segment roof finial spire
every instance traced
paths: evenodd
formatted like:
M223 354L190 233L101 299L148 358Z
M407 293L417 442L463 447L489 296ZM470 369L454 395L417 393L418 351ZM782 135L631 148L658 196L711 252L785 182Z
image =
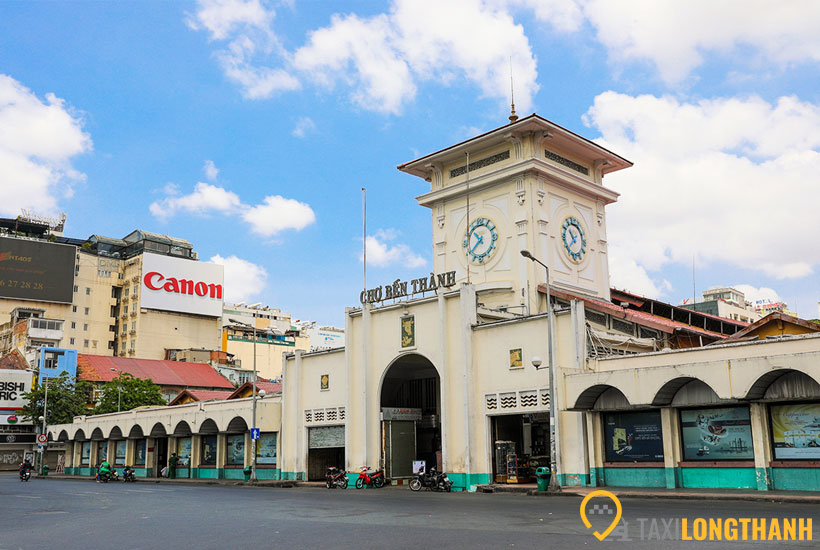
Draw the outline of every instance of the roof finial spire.
M510 69L511 91L511 115L508 117L511 123L517 122L518 117L515 111L514 96L514 84L512 68L512 56L510 56Z

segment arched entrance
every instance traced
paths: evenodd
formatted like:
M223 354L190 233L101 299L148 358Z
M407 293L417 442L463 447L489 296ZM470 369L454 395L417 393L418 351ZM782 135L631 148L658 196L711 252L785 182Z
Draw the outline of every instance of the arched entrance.
M424 356L417 354L407 354L396 359L388 368L382 381L380 396L382 427L382 458L386 476L390 479L406 478L413 476L413 462L423 461L426 468L442 468L441 392L439 375L434 365Z

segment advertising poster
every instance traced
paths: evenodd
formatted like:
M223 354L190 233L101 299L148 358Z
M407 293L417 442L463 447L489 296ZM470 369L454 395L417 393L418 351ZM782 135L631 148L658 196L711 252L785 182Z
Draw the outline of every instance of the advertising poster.
M263 433L257 442L257 464L262 464L275 465L277 462L276 439L276 433L271 433L267 434Z
M771 406L772 435L775 459L820 459L820 402L810 404L799 404Z
M201 463L203 465L215 465L217 458L217 436L203 436L201 439L201 448L202 452Z
M224 266L207 262L202 262L149 253L144 253L143 258L143 267L140 291L140 307L152 309L196 314L213 317L222 316L224 273Z
M135 460L134 461L135 465L145 466L146 460L146 439L136 441L135 445L134 456Z
M115 464L124 464L126 456L126 440L120 440L115 442Z
M226 442L227 446L227 464L232 465L244 465L245 443L245 435L229 435Z
M191 452L192 440L190 437L178 439L177 454L179 459L178 466L183 467L188 467L190 464Z
M22 413L27 401L24 397L24 394L31 391L34 378L31 372L25 371L6 369L0 370L0 426L11 425L32 425L31 420L26 420Z
M754 456L749 409L745 407L681 410L681 427L684 451L684 460L752 460Z
M80 464L83 466L88 466L90 462L90 456L91 446L90 442L83 442L81 445L81 459Z
M645 411L641 412L606 413L604 417L604 433L606 462L662 462L664 457L660 411Z

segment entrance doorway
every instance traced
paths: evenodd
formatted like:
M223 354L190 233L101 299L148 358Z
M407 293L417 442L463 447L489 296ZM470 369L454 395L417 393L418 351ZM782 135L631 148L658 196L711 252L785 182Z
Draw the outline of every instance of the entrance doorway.
M160 477L160 473L163 468L167 466L168 452L168 441L167 437L164 437L155 439L155 447L156 467L154 471L156 477Z
M430 361L418 354L408 354L395 361L388 370L383 380L380 399L382 415L382 463L387 479L407 478L413 476L413 462L423 461L426 469L435 468L442 470L442 446L440 380L438 373Z
M308 468L307 475L308 481L321 481L325 480L328 468L335 467L345 470L345 426L326 426L324 427L313 427L308 429Z
M535 481L535 468L550 466L549 448L549 413L542 413L492 416L493 452L493 460L494 482L499 483L530 483Z

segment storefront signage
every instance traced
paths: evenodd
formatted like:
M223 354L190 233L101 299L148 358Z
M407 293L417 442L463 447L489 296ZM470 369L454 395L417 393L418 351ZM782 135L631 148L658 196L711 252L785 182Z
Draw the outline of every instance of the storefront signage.
M774 458L779 460L800 459L820 460L820 403L804 404L776 405L771 406L772 438L774 449Z
M684 460L752 460L754 456L749 407L729 407L727 408L701 409L689 409L680 411Z
M664 460L663 444L660 411L646 411L641 412L605 413L604 422L605 453L607 462L660 462Z
M450 288L454 286L456 282L456 271L451 271L439 274L430 273L429 277L422 277L408 282L397 279L391 284L386 285L363 291L360 294L360 301L362 304L369 303L376 303L384 301L413 295L430 291L434 291L440 288Z
M405 408L383 407L382 410L382 420L394 420L421 421L422 417L422 413L421 409L413 408Z
M142 271L140 295L140 307L145 308L217 317L222 316L224 273L223 266L206 262L201 262L148 253L144 253Z

